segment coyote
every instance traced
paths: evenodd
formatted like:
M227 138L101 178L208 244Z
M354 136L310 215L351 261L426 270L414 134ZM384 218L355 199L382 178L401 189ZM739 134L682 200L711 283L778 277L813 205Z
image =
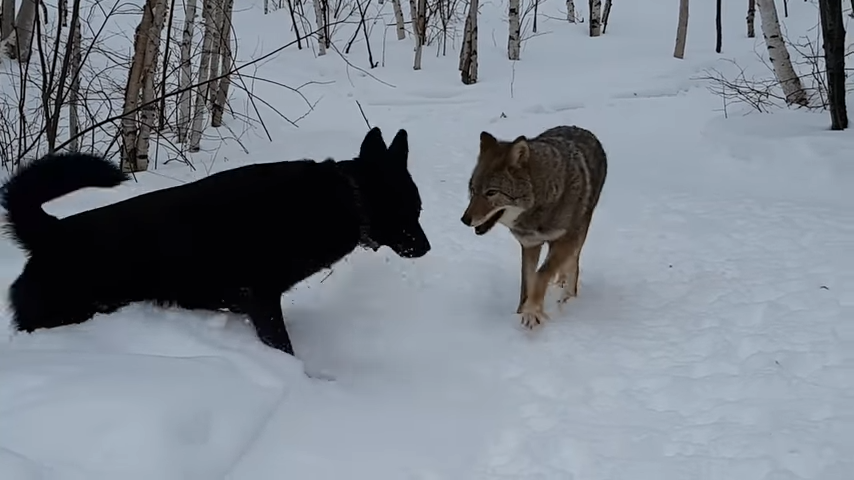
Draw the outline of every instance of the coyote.
M488 132L481 132L479 154L469 182L469 204L461 218L462 223L473 228L477 235L483 235L499 222L508 227L521 246L521 293L517 311L524 327L531 329L548 319L543 307L547 287L553 278L563 290L558 302L560 309L571 298L577 296L579 279L579 258L607 173L606 153L596 136L588 130L574 126L559 126L547 130L534 138L518 137L511 142L498 140ZM543 243L550 244L544 264L537 269Z

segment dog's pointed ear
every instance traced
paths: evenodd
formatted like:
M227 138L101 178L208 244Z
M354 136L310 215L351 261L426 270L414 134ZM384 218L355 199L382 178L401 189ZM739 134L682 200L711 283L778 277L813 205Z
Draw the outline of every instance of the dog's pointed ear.
M401 162L404 167L407 167L409 149L408 144L408 135L405 129L400 129L395 136L388 149L389 159L394 162Z
M387 149L379 127L373 127L366 135L364 138L360 148L359 158L363 160L371 160L381 158L385 153Z
M509 154L509 161L513 167L520 167L526 164L530 155L530 149L527 139L524 135L516 138L511 144Z
M484 152L490 150L494 148L498 145L498 140L492 135L486 131L482 131L480 135L480 152Z

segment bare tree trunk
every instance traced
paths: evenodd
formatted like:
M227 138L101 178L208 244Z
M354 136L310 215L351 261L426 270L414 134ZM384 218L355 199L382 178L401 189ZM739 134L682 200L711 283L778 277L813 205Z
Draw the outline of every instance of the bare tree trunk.
M221 29L222 33L221 37L222 67L221 72L226 75L219 81L215 100L212 107L212 118L211 125L216 128L222 125L222 119L228 96L228 92L230 85L230 78L233 67L233 54L230 40L232 27L233 5L234 0L224 0L225 2L222 18Z
M208 83L210 70L211 55L213 46L212 42L213 32L216 28L214 21L214 16L215 0L204 0L203 5L204 32L202 51L202 56L200 61L198 85L196 96L191 128L189 135L189 152L200 152L200 144L203 127L204 112L207 105L208 91L210 87Z
M831 130L843 130L848 128L848 121L846 101L845 46L845 32L841 0L819 0L819 7L825 55L825 61L828 89L828 105L831 117Z
M605 0L605 5L604 3L601 25L602 23L602 34L605 34L609 18L611 11L612 4L612 0Z
M326 35L326 24L323 11L322 0L312 0L314 5L318 34L318 56L322 56L326 54L326 48L327 42Z
M213 7L211 12L213 24L215 25L211 35L211 47L210 72L208 78L213 81L209 83L207 91L209 96L208 101L212 108L218 93L218 85L219 81L214 79L219 78L222 58L221 52L222 44L222 26L224 9L223 6L224 0L212 0Z
M533 33L537 33L538 29L538 23L537 25L538 15L538 9L540 1L541 0L533 0L534 4L533 15L534 15L532 28Z
M71 57L70 62L71 78L68 103L69 111L69 137L71 141L68 148L71 152L76 152L80 150L80 141L78 137L79 129L79 116L78 112L79 96L79 74L82 62L81 53L81 46L82 36L79 14L73 20L71 28L73 32L71 41L72 45Z
M418 0L417 3L418 8L417 15L417 20L415 23L416 47L414 65L414 70L421 70L422 54L426 28L426 16L427 4L426 0Z
M674 58L683 59L685 50L689 15L689 0L680 0L676 42L674 52Z
M788 105L795 104L807 107L808 99L801 82L794 69L786 46L782 37L774 0L757 0L757 4L760 15L762 30L772 66L776 76L783 90Z
M748 8L746 20L747 20L747 34L748 38L754 38L755 36L754 22L755 12L755 4L756 0L748 0Z
M716 0L716 53L721 53L722 47L722 0Z
M404 19L400 2L400 0L392 0L393 9L396 21L397 35L398 40L402 40L405 38L405 34Z
M7 56L13 59L17 59L21 62L25 63L29 62L32 49L31 46L38 3L39 0L23 0L13 27L13 34L9 37L7 45Z
M574 0L566 0L567 17L568 23L576 23L576 16L575 9Z
M142 72L142 107L139 113L139 131L136 156L137 171L147 169L149 161L148 157L151 131L154 127L157 108L155 97L154 81L161 37L166 15L166 0L156 0L153 22L147 36L148 42L146 46L145 55Z
M462 83L468 85L477 83L478 63L477 38L478 0L470 0L469 7L469 11L466 17L463 48L461 50L460 62L461 78Z
M147 169L147 164L138 161L137 153L139 135L137 117L137 111L140 101L140 92L143 88L145 64L149 41L148 37L153 31L155 13L158 6L164 0L147 0L143 7L143 15L140 23L136 28L134 44L134 53L128 77L123 110L124 115L121 122L122 142L122 152L121 161L122 169L127 172L133 172Z
M601 33L601 0L589 0L589 37L598 37Z
M185 20L182 40L181 45L181 52L179 86L180 93L178 99L178 121L177 132L178 142L183 142L187 137L190 125L191 93L190 88L192 76L191 53L194 35L197 0L184 0Z
M0 39L4 40L12 34L15 22L16 0L2 0L2 10L0 10L0 15L2 15L2 19L0 21Z
M173 23L176 0L170 0L169 13L166 29L167 30L166 41L162 65L160 91L159 95L160 99L158 107L158 131L162 131L166 126L166 120L165 116L166 108L166 91L167 75L169 70L170 54L170 49L172 41L173 27Z
M293 0L287 0L287 3L292 24L294 31L296 36L298 49L301 50L302 46L301 35L298 26L296 18L295 11L293 4Z
M521 30L520 19L520 0L509 0L508 15L509 31L507 49L508 47L508 60L519 60L520 56L521 41L520 28Z

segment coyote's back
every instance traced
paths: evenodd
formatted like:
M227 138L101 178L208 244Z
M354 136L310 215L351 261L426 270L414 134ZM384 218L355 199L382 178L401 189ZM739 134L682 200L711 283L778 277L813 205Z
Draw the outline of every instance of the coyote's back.
M563 182L563 194L558 197L556 204L551 212L555 228L573 230L587 227L579 223L588 223L598 202L607 174L607 156L601 143L595 135L588 130L574 126L559 126L547 130L530 140L532 156L540 157L539 161L532 162L532 176L539 177L534 179L534 183L544 186L548 185L550 191L537 192L543 197L548 197L556 190L561 190L552 183L560 178Z

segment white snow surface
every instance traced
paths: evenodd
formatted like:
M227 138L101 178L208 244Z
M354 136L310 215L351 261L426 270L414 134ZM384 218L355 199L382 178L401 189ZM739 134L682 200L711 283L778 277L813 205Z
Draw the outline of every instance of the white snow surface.
M763 70L753 50L766 55L757 18L757 39L746 39L743 4L725 1L724 54L714 54L714 2L693 2L685 60L672 59L678 2L615 2L606 35L587 38L587 25L562 22L562 1L542 4L539 35L526 41L516 66L506 60L506 2L484 4L480 28L480 82L467 88L459 82L457 49L442 58L429 46L422 71L412 71L412 38L397 43L392 26L384 41L381 24L372 25L373 56L386 64L370 70L361 36L346 61L334 51L318 59L308 49L288 49L264 62L254 74L292 85L318 80L303 91L318 106L294 128L260 103L273 142L259 128L232 142L213 154L198 154L196 172L174 161L113 190L83 190L45 206L60 217L242 164L302 158L352 158L367 129L355 101L389 141L399 127L409 130L411 170L424 200L422 222L434 248L423 259L403 260L384 247L377 253L359 250L329 272L321 272L282 297L298 360L266 347L238 316L132 306L78 325L0 338L0 480L342 479L401 480L851 480L854 461L854 132L829 132L829 114L792 111L745 115L744 107L724 106L696 77L730 57ZM583 126L598 134L610 157L608 178L582 255L581 294L558 313L555 291L547 297L551 321L532 333L521 329L518 318L519 246L503 226L480 238L460 222L481 129L503 138L535 134L558 123ZM244 61L292 40L286 8L263 16L260 2L236 2L235 22ZM302 111L301 100L271 83L256 82L255 93L286 114ZM20 273L25 257L9 240L0 245L0 274L4 288ZM818 21L812 2L790 2L786 29L804 33ZM282 209L282 228L297 229ZM335 34L342 45L350 34Z

